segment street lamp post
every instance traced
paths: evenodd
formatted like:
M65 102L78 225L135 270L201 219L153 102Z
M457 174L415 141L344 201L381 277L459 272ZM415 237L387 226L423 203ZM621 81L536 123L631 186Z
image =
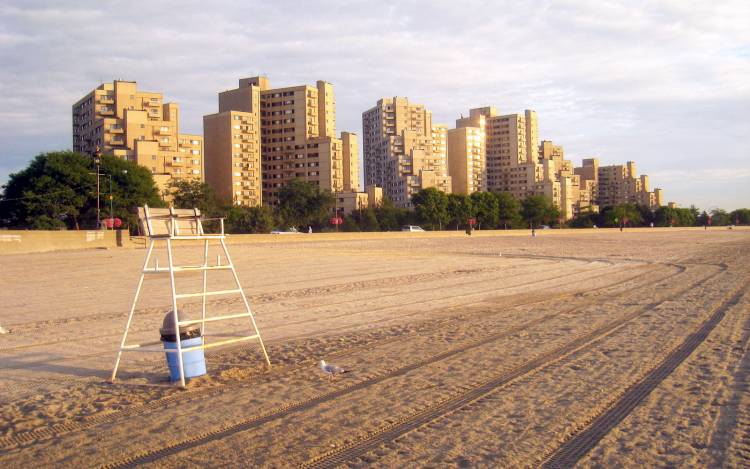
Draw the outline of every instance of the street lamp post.
M334 216L336 231L336 232L340 231L338 229L338 192L334 190L335 204L335 212Z
M101 229L100 206L100 174L101 154L99 146L96 147L94 162L95 162L96 167L97 194L97 229Z
M112 174L108 172L109 182L109 190L110 212L110 223L112 223L112 227L114 228L113 204L113 195ZM128 170L122 170L123 175L127 174Z
M112 176L113 175L109 174L109 191L110 211L110 219L112 223L114 219L113 214L113 203L112 182Z

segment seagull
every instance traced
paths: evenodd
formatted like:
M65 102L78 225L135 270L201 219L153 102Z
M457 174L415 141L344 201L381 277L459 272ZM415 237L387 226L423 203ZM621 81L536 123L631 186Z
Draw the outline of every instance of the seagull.
M334 375L346 373L350 370L345 370L345 369L333 364L327 364L324 360L320 360L319 364L321 371L325 373L332 379Z

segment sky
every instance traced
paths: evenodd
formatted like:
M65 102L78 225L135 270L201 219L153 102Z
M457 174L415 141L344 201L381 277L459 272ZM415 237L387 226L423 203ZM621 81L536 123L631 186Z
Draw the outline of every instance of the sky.
M563 145L566 157L579 166L582 158L599 157L601 164L620 164L633 159L639 172L650 175L651 186L663 188L667 200L704 209L750 207L750 2L743 0L645 2L637 0L515 1L251 1L5 1L0 6L0 184L41 152L68 149L72 146L71 105L101 83L118 79L138 81L139 89L159 92L181 106L181 132L202 134L202 116L218 111L218 92L236 87L239 78L266 74L274 87L329 81L335 86L338 129L361 133L361 115L382 97L405 96L433 111L433 122L451 125L471 108L492 105L502 114L537 110L540 138Z

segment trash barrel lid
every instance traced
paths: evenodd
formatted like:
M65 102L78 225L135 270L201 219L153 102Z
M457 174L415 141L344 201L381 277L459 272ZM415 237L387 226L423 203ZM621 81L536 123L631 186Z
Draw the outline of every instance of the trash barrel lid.
M171 310L166 313L163 319L162 327L160 329L160 334L163 336L172 335L170 336L175 336L174 322L174 314L172 310ZM197 325L184 325L179 327L181 336L187 333L192 333L191 336L195 336L195 331L199 331L200 327Z

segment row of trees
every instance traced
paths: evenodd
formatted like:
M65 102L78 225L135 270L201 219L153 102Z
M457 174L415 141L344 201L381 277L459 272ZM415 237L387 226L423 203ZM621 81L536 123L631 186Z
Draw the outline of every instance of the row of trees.
M11 175L0 198L0 226L13 228L50 229L68 229L97 228L97 169L91 157L67 151L42 154L34 158L27 168ZM101 217L112 216L123 220L126 225L136 226L136 216L134 208L146 204L153 206L163 206L163 202L154 183L151 173L145 168L123 159L105 155L101 159L99 169Z
M11 174L0 198L0 227L27 229L91 229L97 226L96 168L91 157L72 152L54 152L37 156L23 171ZM479 229L501 229L537 227L543 224L553 226L559 224L559 210L543 196L531 196L519 201L507 193L480 192L469 195L445 193L430 187L412 196L414 210L399 208L388 200L375 207L358 210L345 218L341 229L345 231L394 231L404 225L419 224L429 229L464 229L471 218ZM278 207L243 207L228 205L219 200L208 184L192 181L176 181L168 190L176 207L185 208L199 207L205 215L226 217L225 225L229 233L267 233L275 228L297 227L303 230L310 226L316 231L332 230L329 220L334 212L335 202L334 195L302 180L295 180L280 190ZM101 218L118 217L134 231L137 226L136 207L146 204L153 207L164 206L164 202L155 185L151 173L137 164L111 156L103 155L99 166ZM700 213L696 208L678 208L660 207L654 211L646 207L634 205L620 205L605 208L599 213L584 213L564 224L571 227L616 226L698 226L709 225L750 224L750 209L740 209L729 213L720 209Z
M612 207L606 207L598 213L586 212L568 222L568 226L575 228L596 226L603 227L610 227L627 226L631 227L644 226L656 226L661 227L678 226L682 227L699 226L725 226L735 224L750 224L750 209L744 208L730 212L720 209L700 212L696 207L684 208L674 208L663 206L652 210L648 207L632 204L625 204Z
M67 151L38 155L25 170L11 174L0 199L0 226L12 228L51 229L92 229L97 227L96 167L91 157ZM530 197L520 203L508 194L478 193L470 195L446 194L435 189L426 189L414 196L414 211L397 207L387 200L378 206L358 211L345 218L341 229L348 231L383 231L398 230L405 224L425 224L431 229L453 228L458 229L466 225L470 218L475 218L478 226L485 229L520 227L530 224L554 223L559 215L556 208L543 197ZM211 187L204 183L183 180L174 182L169 190L174 206L182 208L198 207L207 216L225 216L227 231L237 233L266 233L275 228L297 227L303 229L310 227L317 231L330 230L329 220L334 210L335 200L332 194L304 181L294 180L278 193L279 204L275 207L243 207L228 205L219 200ZM133 230L137 228L136 207L146 204L153 207L164 207L164 202L155 185L151 174L147 169L136 164L113 156L103 155L99 166L101 218L118 217Z
M445 227L452 229L459 229L467 224L469 219L475 219L477 227L487 229L503 229L557 224L559 216L559 211L550 200L542 196L530 196L520 202L509 193L477 192L470 195L460 194L447 194L433 188L427 188L414 195L412 199L417 219L433 229L441 229Z

